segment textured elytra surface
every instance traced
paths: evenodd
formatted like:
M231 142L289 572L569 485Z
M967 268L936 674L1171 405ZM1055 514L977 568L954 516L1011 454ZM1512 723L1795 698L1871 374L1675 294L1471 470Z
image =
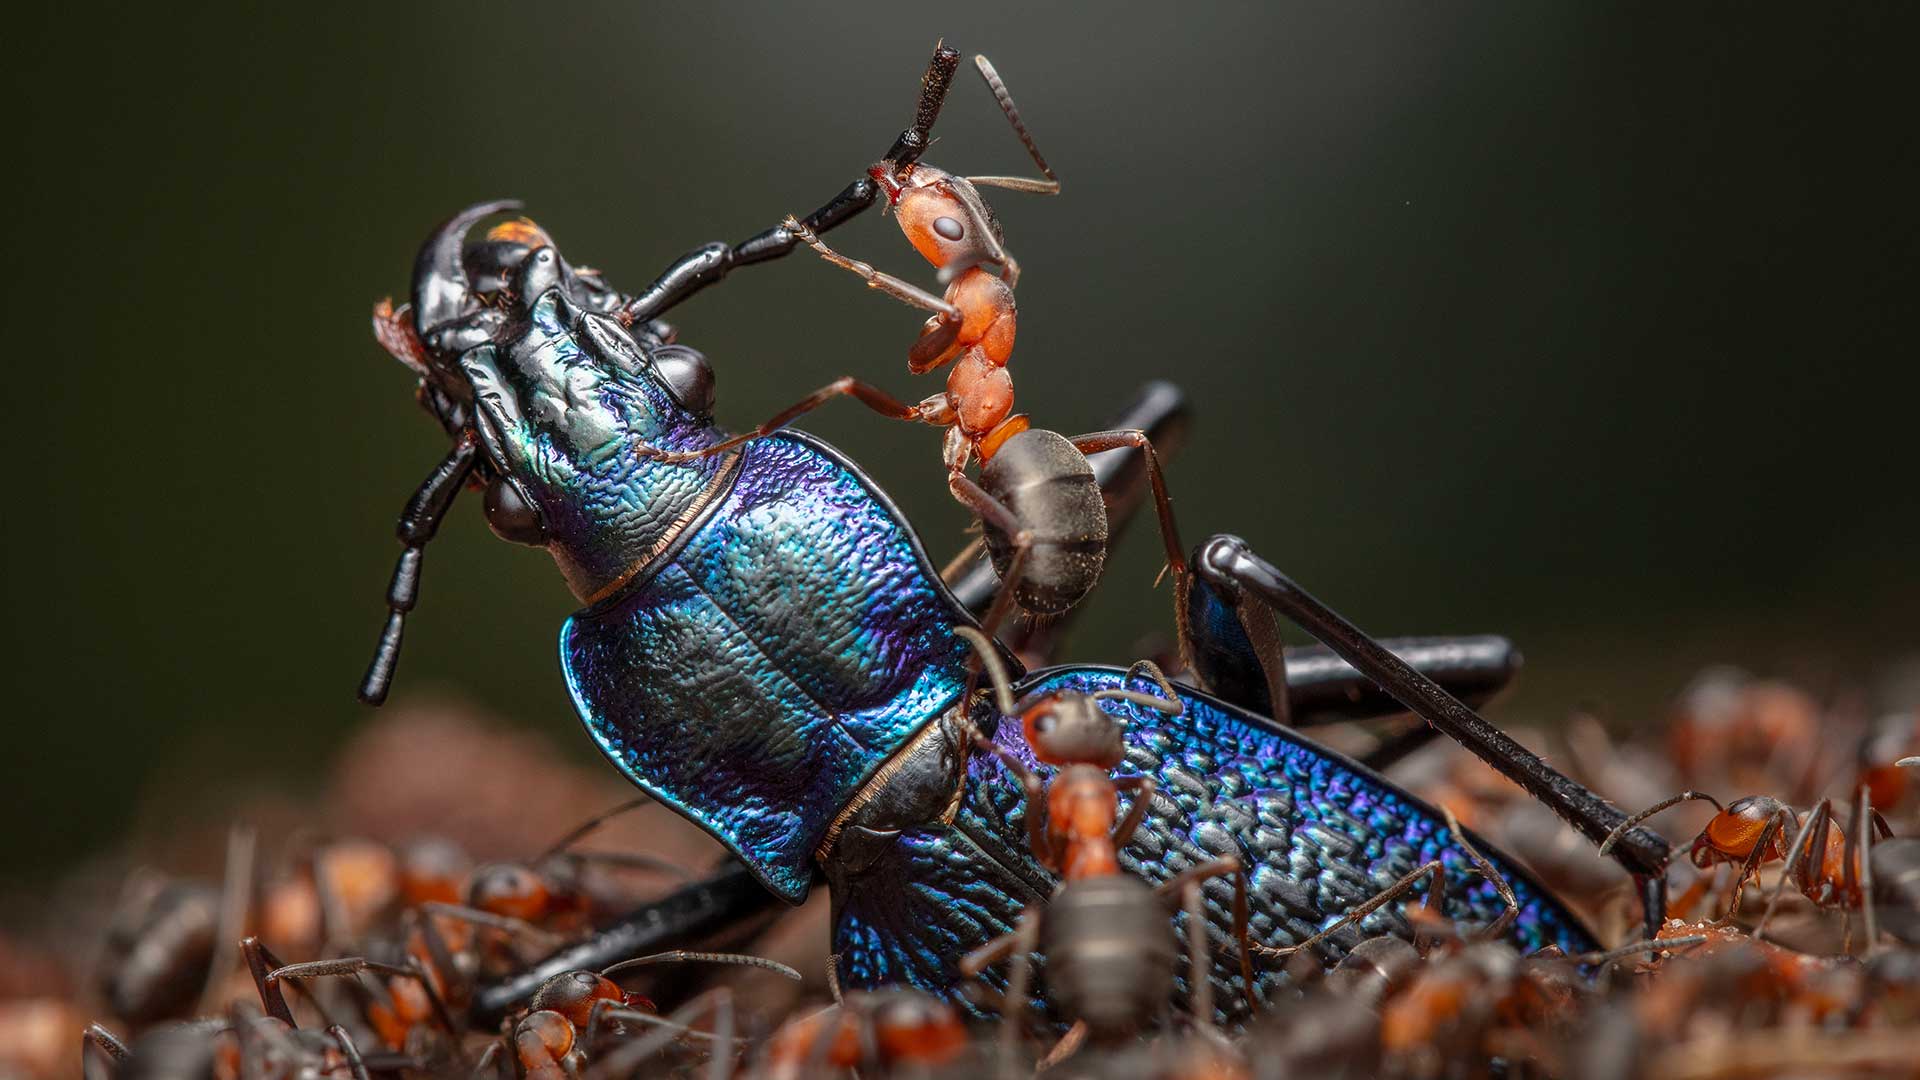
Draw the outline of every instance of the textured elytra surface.
M834 452L799 434L783 434L747 444L739 477L712 515L659 569L610 601L570 619L562 634L562 659L577 707L601 750L639 786L700 824L738 853L772 889L793 901L804 896L812 874L811 857L833 817L891 753L962 694L968 645L952 632L958 616L922 551L890 504Z
M1254 940L1277 946L1302 941L1423 862L1439 858L1448 869L1447 914L1465 927L1485 926L1505 911L1491 883L1470 873L1471 862L1435 811L1342 758L1266 721L1198 693L1183 690L1184 713L1171 717L1124 701L1103 704L1127 725L1128 758L1116 773L1152 775L1158 785L1151 810L1121 860L1124 869L1156 884L1217 855L1234 855L1250 868L1250 931ZM973 757L961 809L953 825L908 830L870 846L837 884L836 944L843 978L858 988L901 982L953 995L959 955L1011 928L1024 905L1049 895L1056 883L1032 857L1026 835L1026 802L1020 784L990 756ZM1595 948L1591 935L1559 904L1484 841L1474 840L1513 886L1520 908L1507 939L1524 952L1553 944L1572 954ZM1204 885L1216 1006L1224 1022L1248 1017L1232 934L1233 884L1216 878ZM1319 947L1322 959L1333 963L1364 936L1410 933L1402 902L1387 905ZM1087 692L1120 684L1123 671L1078 667L1039 671L1018 690L1071 689ZM1034 760L1017 722L1003 722L994 739L1045 776L1052 771ZM1256 963L1255 997L1263 1003L1284 979L1277 963ZM1182 973L1174 995L1184 1008L1188 987ZM1169 933L1186 933L1182 916L1171 918ZM1406 902L1422 902L1424 887Z

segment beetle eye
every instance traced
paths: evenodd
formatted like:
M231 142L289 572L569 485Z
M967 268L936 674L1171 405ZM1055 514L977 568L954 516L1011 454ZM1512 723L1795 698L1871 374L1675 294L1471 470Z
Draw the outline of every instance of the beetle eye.
M950 241L956 241L962 239L965 234L964 228L960 221L954 218L942 216L934 220L932 227L940 236Z

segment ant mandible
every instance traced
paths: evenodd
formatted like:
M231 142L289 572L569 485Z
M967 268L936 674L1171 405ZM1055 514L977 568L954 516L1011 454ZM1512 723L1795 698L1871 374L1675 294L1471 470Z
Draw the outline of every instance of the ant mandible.
M936 269L946 288L942 297L834 251L797 218L788 215L782 226L829 262L859 276L874 290L931 313L908 355L908 371L921 375L951 364L945 391L909 406L868 383L847 376L825 386L754 429L699 450L653 455L672 464L724 453L779 429L835 397L850 396L883 416L946 428L942 454L951 494L981 520L987 551L1007 591L985 624L993 627L1007 599L1036 614L1055 614L1074 606L1098 581L1107 551L1108 521L1086 454L1133 447L1143 452L1170 568L1181 586L1187 569L1155 450L1144 431L1102 431L1069 438L1031 425L1026 415L1013 413L1013 386L1008 370L1017 322L1013 290L1020 276L1019 263L1007 252L997 219L978 189L983 186L1050 195L1062 190L998 74L983 55L974 64L1044 178L956 175L917 161L879 161L868 168L909 243ZM943 99L922 95L918 125L929 131ZM957 54L944 47L936 57L957 61ZM966 471L977 460L979 481Z

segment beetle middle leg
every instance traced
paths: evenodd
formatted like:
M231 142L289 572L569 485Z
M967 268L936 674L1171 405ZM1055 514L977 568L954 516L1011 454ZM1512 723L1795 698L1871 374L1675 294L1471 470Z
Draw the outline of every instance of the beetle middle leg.
M1304 590L1256 554L1238 537L1219 535L1201 543L1192 560L1193 575L1220 594L1233 598L1243 593L1266 604L1313 635L1409 709L1482 759L1597 843L1625 820L1625 814L1589 789L1562 774ZM1639 882L1648 936L1656 935L1665 918L1665 869L1671 851L1665 841L1651 832L1635 828L1617 837L1612 856ZM1269 647L1260 658L1269 665L1285 662L1278 649Z
M629 324L649 322L706 287L723 279L735 268L773 260L791 253L802 242L799 234L782 223L734 246L719 242L702 245L676 260L649 286L622 306L621 315ZM936 48L923 79L914 122L898 136L882 160L902 165L917 162L931 141L931 133L960 62L957 50L944 46ZM829 230L853 218L877 202L882 190L871 177L862 176L800 222L813 234Z
M479 445L471 429L460 432L447 456L432 471L409 500L395 529L404 547L395 568L387 594L389 617L359 691L360 700L376 706L384 701L389 691L402 643L405 618L416 604L425 545L433 538L462 486L476 467Z

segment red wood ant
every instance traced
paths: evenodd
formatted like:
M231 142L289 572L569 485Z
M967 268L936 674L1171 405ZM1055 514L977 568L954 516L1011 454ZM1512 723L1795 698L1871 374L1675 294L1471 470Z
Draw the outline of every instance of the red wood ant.
M909 243L938 270L946 291L940 297L835 251L793 215L782 226L829 262L859 276L872 289L931 314L908 355L908 371L921 375L951 364L945 391L911 406L858 379L843 376L749 431L702 449L654 455L671 463L721 454L776 431L835 397L851 397L883 416L946 428L943 456L952 495L980 519L988 552L1010 598L1035 614L1055 614L1070 608L1095 585L1103 568L1109 532L1106 510L1086 454L1135 447L1143 453L1171 569L1180 583L1187 571L1156 452L1143 431L1104 431L1073 437L1031 427L1026 415L1013 413L1013 385L1008 371L1017 321L1013 291L1020 266L1006 250L998 221L978 190L982 185L1038 194L1058 194L1061 184L1040 153L998 73L982 55L974 63L1044 179L1000 176L960 177L918 161L879 161L867 170L884 192ZM938 97L921 103L921 124L929 130L942 104ZM957 54L944 47L935 61L957 62ZM981 463L978 482L966 473L973 461Z
M1011 953L1013 960L1003 1007L1007 1051L1017 1040L1028 998L1029 955L1044 945L1052 993L1078 1021L1061 1046L1084 1035L1105 1043L1145 1027L1164 1005L1175 958L1161 897L1180 896L1186 909L1192 998L1189 1004L1195 1023L1211 1030L1214 1012L1200 883L1215 876L1231 876L1235 886L1235 931L1239 942L1243 985L1253 1007L1244 866L1228 855L1193 866L1154 888L1122 870L1117 857L1143 819L1156 787L1150 776L1111 776L1126 754L1122 728L1099 702L1120 699L1176 716L1184 707L1174 687L1152 661L1135 662L1126 681L1145 676L1158 686L1160 694L1109 688L1089 694L1051 692L1017 701L991 639L972 627L956 627L983 660L1001 716L1018 719L1036 760L1058 769L1048 783L1009 750L976 731L974 744L995 756L1024 787L1030 846L1037 860L1064 880L1041 914L1038 904L1026 910L1015 929L977 948L960 961L960 972L972 979ZM1118 794L1129 791L1133 800L1124 818L1119 814Z
M772 1036L767 1049L767 1073L776 1080L816 1074L822 1067L880 1072L904 1066L933 1070L951 1063L965 1051L969 1042L965 1025L954 1007L916 990L891 988L869 992L850 994L825 1008L787 1022Z
M1794 878L1802 894L1818 908L1839 908L1846 911L1861 907L1871 883L1864 882L1862 868L1870 854L1856 851L1855 840L1870 848L1875 831L1882 839L1892 837L1891 828L1872 807L1869 793L1863 786L1856 804L1856 824L1851 834L1832 822L1832 799L1824 798L1804 816L1771 796L1749 796L1724 805L1710 795L1688 789L1627 818L1603 840L1598 851L1604 856L1620 836L1642 821L1686 800L1711 802L1717 812L1698 833L1689 848L1689 859L1703 871L1722 863L1739 865L1726 918L1738 913L1744 888L1763 865L1784 860L1787 872L1770 896L1768 906L1752 937L1760 941L1787 879ZM1794 829L1791 840L1787 840L1789 826Z

